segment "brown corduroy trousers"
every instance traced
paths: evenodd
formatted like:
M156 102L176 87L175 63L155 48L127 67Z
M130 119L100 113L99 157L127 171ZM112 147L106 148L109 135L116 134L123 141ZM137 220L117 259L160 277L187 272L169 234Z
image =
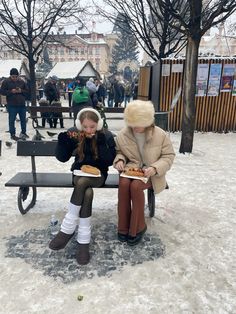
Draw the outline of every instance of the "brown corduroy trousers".
M134 236L146 227L144 213L145 199L144 190L152 187L151 181L149 181L145 184L142 180L132 179L120 177L119 181L118 200L118 232L122 234L128 234Z

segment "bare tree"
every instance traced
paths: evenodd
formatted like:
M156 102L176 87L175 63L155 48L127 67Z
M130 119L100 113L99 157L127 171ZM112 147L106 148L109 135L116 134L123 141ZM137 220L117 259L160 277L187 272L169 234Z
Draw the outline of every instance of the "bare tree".
M54 27L73 20L75 24L80 22L80 18L84 11L80 6L80 2L77 0L49 0L45 1L25 0L1 0L0 7L0 29L1 41L8 47L24 56L28 60L30 75L30 84L32 105L36 105L36 89L35 66L39 59L45 46L47 38L49 37L50 32Z
M122 13L128 19L134 33L137 37L142 48L155 60L163 56L163 48L166 53L164 56L168 56L169 53L178 50L182 39L186 38L186 55L185 74L183 91L184 108L182 122L182 137L179 151L182 153L192 152L195 123L195 98L196 82L198 59L199 46L202 36L212 27L226 20L236 9L236 0L137 0L105 0L106 4L111 6L116 13ZM108 19L113 20L113 15L107 10L106 15ZM159 41L159 51L155 44L155 40ZM152 23L150 23L149 15L151 17ZM167 47L170 46L170 51Z
M160 12L159 4L154 1L151 3L145 0L104 0L108 8L99 6L94 1L94 4L97 8L97 13L110 21L114 24L117 20L117 16L119 16L119 25L120 29L127 21L133 34L142 48L152 59L156 61L159 59L164 58L174 53L184 45L185 40L185 35L180 33L174 28L170 27L170 22L174 20L169 11L164 8L164 12ZM159 18L159 14L164 17L161 19Z
M174 23L170 22L170 26L177 30L181 33L186 35L187 39L186 60L185 69L183 101L184 107L182 121L182 136L179 151L181 153L192 153L195 124L195 102L196 82L199 46L202 36L212 27L226 20L236 9L236 0L209 0L205 1L201 0L196 1L192 0L182 1L184 0L174 0L166 2L160 0L156 0L161 8L161 10L168 10L170 14L174 19Z

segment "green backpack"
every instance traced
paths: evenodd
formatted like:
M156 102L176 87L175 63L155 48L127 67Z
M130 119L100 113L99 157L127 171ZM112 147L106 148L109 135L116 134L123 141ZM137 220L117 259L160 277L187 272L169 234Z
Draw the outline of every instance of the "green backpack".
M76 87L72 95L72 98L73 102L77 103L78 104L88 102L90 97L88 89L85 87Z

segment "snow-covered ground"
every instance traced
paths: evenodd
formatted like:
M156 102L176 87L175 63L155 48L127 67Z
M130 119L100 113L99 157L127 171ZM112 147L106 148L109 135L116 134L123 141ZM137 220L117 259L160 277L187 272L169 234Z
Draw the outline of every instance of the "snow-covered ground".
M145 241L135 248L127 248L127 244L121 244L116 241L116 222L117 190L95 189L93 216L93 230L92 257L90 267L81 268L74 263L73 245L63 252L50 252L47 246L50 239L48 226L51 214L55 213L61 222L65 212L72 189L38 189L37 204L23 217L17 209L17 188L7 188L3 185L18 171L30 171L30 158L16 157L16 143L9 149L4 143L10 139L7 132L7 113L0 112L0 138L2 142L2 155L0 159L0 209L0 313L102 313L106 314L177 313L236 313L236 185L236 134L195 133L194 147L192 155L178 154L181 133L170 134L176 153L176 158L173 166L167 177L170 188L156 197L156 216L150 220L146 211L148 230ZM36 163L39 171L69 171L71 162L61 164L53 158L37 158ZM111 130L118 131L124 123L120 120L109 120ZM35 133L29 121L28 132L31 138ZM71 120L66 120L66 126L71 125ZM78 295L83 296L83 300L78 302ZM111 259L110 268L105 267ZM46 130L39 131L46 135ZM16 128L19 132L19 122Z

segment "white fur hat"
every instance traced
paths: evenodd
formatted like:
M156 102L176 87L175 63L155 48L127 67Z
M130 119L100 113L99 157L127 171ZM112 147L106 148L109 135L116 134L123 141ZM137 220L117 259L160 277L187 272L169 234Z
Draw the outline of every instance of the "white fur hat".
M150 101L135 100L131 102L130 102L125 109L124 114L124 119L127 126L132 127L147 127L151 126L154 122L154 120L155 110L152 102Z
M83 108L83 109L79 111L75 122L77 129L80 130L82 129L80 119L80 117L83 112L87 112L88 111L93 112L97 115L98 119L98 121L97 130L101 130L103 127L103 121L101 117L99 112L96 110L90 107L86 107L88 108Z

